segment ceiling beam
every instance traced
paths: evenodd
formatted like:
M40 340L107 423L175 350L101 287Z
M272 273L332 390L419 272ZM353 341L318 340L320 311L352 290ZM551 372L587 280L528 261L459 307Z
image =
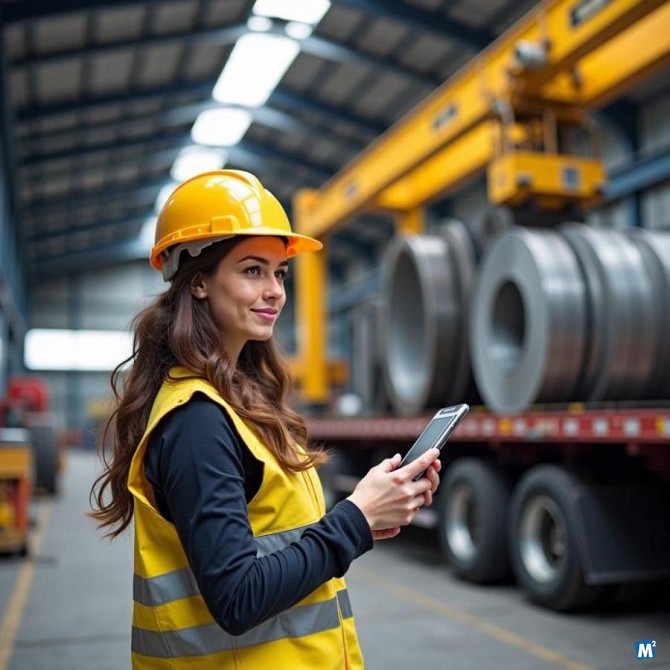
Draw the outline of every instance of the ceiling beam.
M152 87L126 94L115 94L91 97L81 100L29 106L17 109L17 119L19 123L43 120L70 113L77 113L116 104L124 105L183 94L200 95L203 99L203 104L212 104L211 94L217 79L208 79L195 82L185 82L177 85ZM278 87L271 95L266 105L272 107L273 103L297 110L313 111L323 117L324 125L334 122L347 125L360 134L365 141L369 141L386 130L386 126L363 118L340 108L311 99L296 93ZM180 115L180 107L175 107L174 111L176 115Z
M36 153L26 158L22 164L27 166L42 162L60 160L66 158L77 158L87 156L106 151L112 152L121 148L140 147L148 149L154 146L173 146L177 148L188 145L192 143L190 133L184 133L181 129L175 132L166 132L133 138L127 138L78 148ZM341 166L322 162L316 163L304 160L290 153L272 147L248 140L243 140L234 146L242 151L260 155L265 158L279 160L307 170L319 178L325 180L334 174Z
M78 226L71 225L65 228L56 229L32 234L26 241L30 243L38 243L42 241L66 235L73 236L83 232L97 232L109 228L113 228L117 231L122 230L127 230L134 231L142 226L146 219L155 214L152 204L148 207L140 208L135 212L130 213L120 218L116 217L103 219L98 219L94 222ZM37 257L38 262L43 257L38 254Z
M113 105L126 105L138 102L147 102L155 99L185 94L199 96L206 100L210 99L216 79L208 79L181 83L168 86L152 86L131 92L98 95L64 101L17 107L17 121L20 123L44 120L68 113L78 113Z
M332 0L336 5L349 6L360 10L369 15L389 18L422 31L427 31L448 39L454 40L479 52L494 40L495 35L489 31L475 28L472 26L456 20L445 18L441 12L433 12L422 9L415 5L411 6L397 0L385 0L381 3L377 0Z
M610 173L604 190L605 199L607 203L629 196L667 181L670 177L670 149L666 149L631 162Z
M143 48L173 42L191 46L207 41L215 41L221 45L232 45L243 35L249 32L246 24L236 24L232 26L209 28L200 28L162 35L152 35L137 39L126 39L108 43L71 49L65 49L46 54L33 55L11 62L12 68L30 67L46 63L52 64L58 60L80 58L126 49ZM435 87L442 83L440 79L422 74L400 63L359 51L326 38L313 34L300 41L301 51L324 60L342 63L355 63L403 75L412 81ZM268 32L286 37L283 26L278 24Z
M313 112L323 117L326 124L331 121L340 122L351 127L357 131L367 144L386 130L388 126L359 116L341 108L332 106L308 97L278 87L271 95L268 102L270 104L274 103L286 106L296 111L308 111Z
M132 5L138 5L137 0L31 0L19 2L3 2L2 11L4 24L37 19L78 12L96 10L105 10ZM172 2L177 2L181 0L143 0L143 4L147 5L160 3L165 4Z
M77 273L97 268L106 267L129 261L140 260L148 261L149 250L146 243L137 238L135 239L109 245L98 246L84 251L70 252L51 257L40 258L31 264L31 272L29 276L29 282L35 283L66 273Z
M76 210L97 205L104 207L116 198L122 198L128 202L135 199L145 200L153 202L159 189L169 181L164 176L146 181L135 179L119 184L106 185L102 187L86 189L78 189L69 194L52 197L42 197L29 200L27 204L28 217L48 220L50 215L54 216L59 214L61 210L76 215ZM73 226L71 220L69 225Z
M200 113L209 109L221 108L221 105L212 100L204 102L181 106L164 108L153 114L146 114L135 119L127 117L117 120L92 123L65 130L59 129L40 132L33 130L24 138L20 138L17 143L19 155L25 158L40 150L40 145L45 139L56 140L78 139L85 136L90 131L105 131L122 130L123 126L133 122L151 120L156 122L161 129L169 126L192 124ZM251 114L254 123L285 133L296 134L309 139L329 140L346 149L354 156L361 152L367 144L361 141L353 143L322 128L308 123L288 113L269 106L254 108L244 108Z
M80 58L84 58L112 53L127 49L143 48L171 43L182 45L186 47L210 41L216 41L221 46L232 45L243 35L249 32L245 22L229 26L210 28L202 28L164 34L148 35L138 38L127 38L99 44L88 45L71 49L65 48L42 54L33 54L11 61L12 68L33 67L48 63L51 64L59 61Z
M109 172L118 174L121 170L138 167L137 159L133 157L113 158L102 156L99 161L87 161L82 165L82 169L91 170L105 170ZM174 162L178 148L173 147L160 151L155 151L144 160L145 169L149 171L163 170L166 175ZM60 169L55 170L44 169L40 162L22 168L22 179L53 177L71 178L71 172L69 168L64 170Z
M431 88L435 88L443 83L443 79L419 73L397 61L387 58L382 58L363 52L313 34L301 41L301 51L324 60L339 63L353 63L386 71L396 76L401 74L414 83L426 85Z

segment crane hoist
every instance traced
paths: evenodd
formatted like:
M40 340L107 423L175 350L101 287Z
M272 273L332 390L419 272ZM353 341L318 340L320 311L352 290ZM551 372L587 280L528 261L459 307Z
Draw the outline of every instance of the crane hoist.
M608 176L598 156L597 135L589 114L621 96L643 78L666 66L670 59L670 3L657 0L550 0L543 2L491 44L320 188L297 191L293 204L296 227L301 233L323 239L363 211L382 210L395 214L398 232L422 232L425 207L453 192L473 176L486 170L489 202L518 208L531 203L537 210L550 212L595 206L601 201ZM327 274L326 254L307 254L296 259L298 350L296 366L303 397L310 404L326 403L333 364L327 360Z

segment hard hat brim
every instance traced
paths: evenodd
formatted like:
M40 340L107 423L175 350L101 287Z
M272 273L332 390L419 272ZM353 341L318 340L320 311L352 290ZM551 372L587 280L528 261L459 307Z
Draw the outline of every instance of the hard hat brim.
M287 251L287 257L292 257L298 254L308 252L321 250L324 244L317 239L291 232L290 233L280 229L267 227L257 227L259 228L245 230L226 237L249 236L264 236L281 237L288 240ZM152 251L150 259L150 263L153 268L161 271L163 267L162 253L177 244L173 241L169 239L164 245L160 244L156 245ZM192 241L200 240L204 241L213 237L221 237L218 235L204 234L200 236L194 236L189 239Z

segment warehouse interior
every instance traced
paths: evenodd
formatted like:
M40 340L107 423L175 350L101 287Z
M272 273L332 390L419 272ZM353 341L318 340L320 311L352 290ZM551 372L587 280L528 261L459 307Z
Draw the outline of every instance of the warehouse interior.
M306 418L310 436L332 455L320 475L330 505L348 495L370 466L408 449L438 408L467 402L470 412L444 449L441 493L398 544L353 570L352 582L359 588L368 668L405 668L418 657L410 635L424 636L420 658L434 668L624 668L643 657L651 667L670 667L670 539L670 49L670 3L662 0L112 0L0 0L0 482L0 669L128 667L133 543L126 537L110 545L84 515L113 398L109 374L132 353L132 318L167 286L148 262L158 213L178 184L196 174L224 168L252 172L280 200L296 231L324 241L324 252L297 257L288 278L288 303L274 333L294 372L294 405ZM75 620L52 623L80 577L85 587ZM384 597L406 604L409 629L384 612ZM444 581L445 592L408 593L422 579ZM64 558L78 544L92 557ZM110 610L90 603L97 588ZM391 654L384 640L403 641Z

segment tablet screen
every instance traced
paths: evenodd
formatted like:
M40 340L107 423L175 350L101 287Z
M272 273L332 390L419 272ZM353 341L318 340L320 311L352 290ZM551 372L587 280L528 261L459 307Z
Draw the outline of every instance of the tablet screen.
M433 446L441 449L449 436L458 425L469 409L467 405L461 405L451 408L446 408L439 411L429 423L401 462L401 466L405 465L419 457Z

